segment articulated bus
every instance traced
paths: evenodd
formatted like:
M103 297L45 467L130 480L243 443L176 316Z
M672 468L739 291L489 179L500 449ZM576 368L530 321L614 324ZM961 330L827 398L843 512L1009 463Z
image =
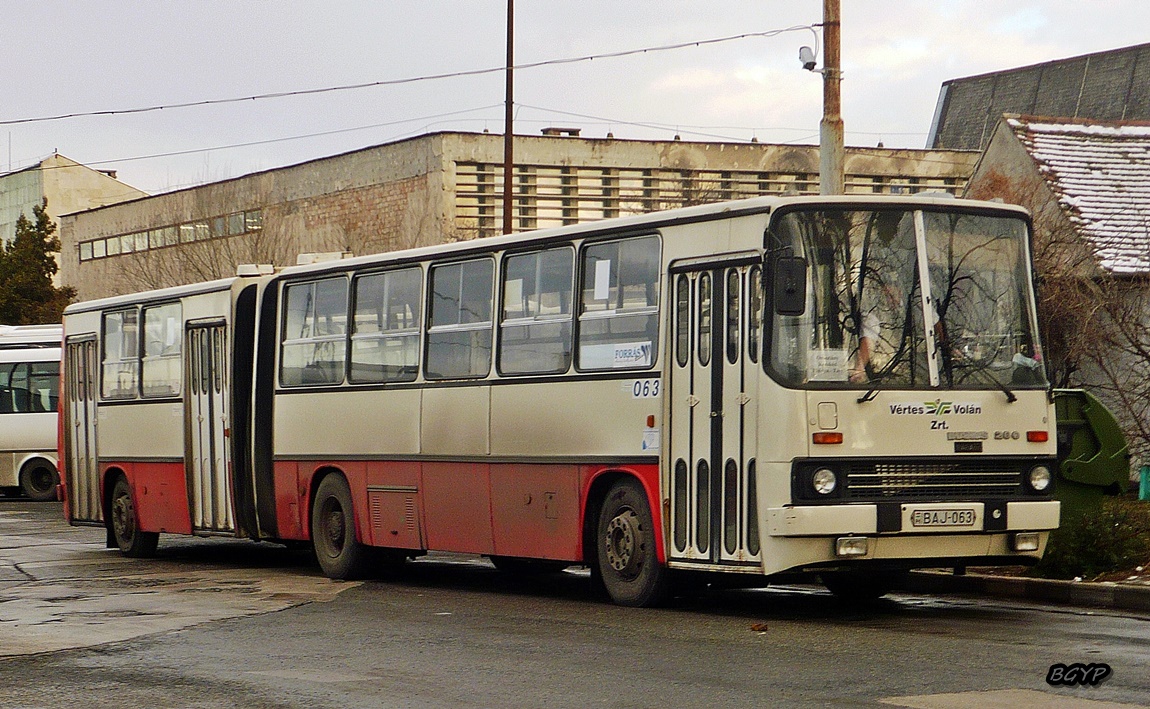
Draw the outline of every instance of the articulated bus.
M6 495L25 495L33 500L44 501L57 499L57 408L62 332L61 325L6 326L0 326L0 490Z
M582 564L620 605L651 605L665 598L676 579L726 571L741 583L815 574L838 595L878 596L909 568L1034 563L1060 516L1052 491L1056 424L1037 334L1027 213L1016 207L935 197L759 198L316 264L73 305L66 312L62 453L67 516L72 524L104 526L110 545L133 557L154 553L159 533L226 536L313 545L325 575L347 579L436 550L486 555L500 568L538 571Z

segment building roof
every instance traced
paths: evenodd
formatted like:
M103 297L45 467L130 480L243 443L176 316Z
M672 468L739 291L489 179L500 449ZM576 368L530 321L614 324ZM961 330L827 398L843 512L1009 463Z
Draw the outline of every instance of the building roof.
M927 145L937 149L984 149L995 127L1003 113L1081 118L1105 121L1150 120L1150 43L1137 45L947 81L941 87L935 115Z
M1101 267L1115 274L1150 274L1150 123L1110 122L1019 116L1009 116L1005 120L1033 160L1067 215L1093 247Z

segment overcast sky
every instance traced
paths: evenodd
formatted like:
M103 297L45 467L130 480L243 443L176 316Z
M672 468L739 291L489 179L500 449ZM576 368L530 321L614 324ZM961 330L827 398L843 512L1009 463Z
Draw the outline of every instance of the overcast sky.
M181 108L179 104L365 84L500 67L505 59L506 0L165 0L1 0L5 30L0 46L0 171L23 168L57 151L90 166L117 170L121 181L155 193L296 163L438 130L503 131L504 77L499 73ZM579 127L587 138L611 133L620 138L711 140L818 143L822 80L800 68L797 48L817 42L810 26L822 22L821 0L516 0L516 64L580 57L796 28L775 35L520 70L516 74L516 133L536 134L545 126ZM1141 0L842 0L843 111L847 144L924 147L942 81L1150 41L1150 3ZM164 110L28 122L23 120L74 113L120 111L156 106Z

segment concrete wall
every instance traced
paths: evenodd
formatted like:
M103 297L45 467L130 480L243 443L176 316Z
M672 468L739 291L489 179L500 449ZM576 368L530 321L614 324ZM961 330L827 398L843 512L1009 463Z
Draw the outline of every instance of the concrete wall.
M61 262L64 284L75 286L82 300L233 275L239 263L270 263L277 266L293 265L300 253L344 251L359 255L439 242L444 210L435 136L406 141L400 150L373 148L170 193L65 217L60 225L63 250ZM250 210L262 214L262 228L255 232L81 262L79 243L206 220Z

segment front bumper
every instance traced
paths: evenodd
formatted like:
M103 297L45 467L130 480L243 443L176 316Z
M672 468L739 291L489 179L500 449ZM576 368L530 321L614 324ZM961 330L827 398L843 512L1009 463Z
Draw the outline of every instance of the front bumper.
M893 503L792 506L767 509L767 530L771 537L809 537L855 535L874 535L965 534L1052 530L1058 527L1060 504L1057 500L1035 501L918 503Z

